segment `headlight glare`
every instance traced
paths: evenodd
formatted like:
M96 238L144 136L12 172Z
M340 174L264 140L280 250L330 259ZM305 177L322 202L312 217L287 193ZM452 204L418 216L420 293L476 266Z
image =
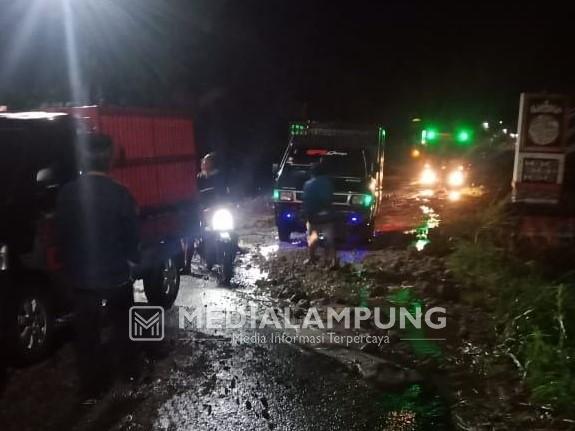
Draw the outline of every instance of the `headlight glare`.
M431 185L436 183L437 181L437 175L435 171L431 168L429 167L425 167L421 174L420 181L421 184L427 185Z
M216 210L212 217L212 229L215 231L230 231L234 229L234 222L232 213L226 209L220 209Z
M463 172L462 171L458 169L451 172L448 177L448 185L454 187L459 187L463 185L465 181L465 177Z

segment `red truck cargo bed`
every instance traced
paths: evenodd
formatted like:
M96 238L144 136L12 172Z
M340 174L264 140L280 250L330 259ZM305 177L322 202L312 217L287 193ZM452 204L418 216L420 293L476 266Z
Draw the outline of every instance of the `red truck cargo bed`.
M194 136L194 126L191 116L183 113L166 113L154 110L92 106L74 107L53 108L49 110L69 113L82 120L82 126L90 131L107 134L113 139L115 146L115 157L112 175L129 189L143 210L159 210L163 207L192 202L196 196L196 160L197 154Z
M193 219L193 206L197 191L196 179L197 153L194 135L194 125L190 115L183 113L168 113L156 110L94 106L49 108L49 111L69 113L80 120L80 126L90 132L102 133L111 137L115 146L115 155L112 176L128 188L136 200L143 214L142 233L145 240L156 241L171 237L181 237L183 232L189 232L195 223Z

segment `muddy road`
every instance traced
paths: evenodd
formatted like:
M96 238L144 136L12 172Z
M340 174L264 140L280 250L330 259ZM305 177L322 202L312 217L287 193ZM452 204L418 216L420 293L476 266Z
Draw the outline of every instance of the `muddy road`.
M8 380L0 403L0 429L37 430L228 430L372 430L405 430L452 429L448 395L439 375L424 375L407 365L404 356L378 354L389 342L390 334L383 334L377 350L367 343L341 343L330 338L327 329L281 331L247 327L227 329L221 324L227 313L241 312L253 315L255 321L260 322L266 310L305 305L297 298L281 298L260 287L268 278L271 263L303 256L303 238L294 236L292 244L278 244L268 203L261 199L246 205L242 215L241 245L243 250L231 288L219 286L214 275L204 271L198 261L193 263L191 274L182 276L180 292L174 308L167 313L165 326L166 338L142 357L143 374L135 382L118 384L96 405L80 405L75 396L74 366L68 334L62 334L62 346L45 362L25 369L9 370ZM419 229L423 223L431 230L440 222L437 212L454 203L441 196L425 196L412 184L405 183L388 193L384 211L377 224L382 236L394 235L406 244L426 240ZM190 311L202 309L218 309L221 314L210 327L188 322L182 326L182 310ZM341 259L349 264L360 263L371 252L356 249L340 252ZM296 335L317 336L318 342L300 343ZM136 301L144 301L142 286L136 284ZM339 335L351 335L343 329Z

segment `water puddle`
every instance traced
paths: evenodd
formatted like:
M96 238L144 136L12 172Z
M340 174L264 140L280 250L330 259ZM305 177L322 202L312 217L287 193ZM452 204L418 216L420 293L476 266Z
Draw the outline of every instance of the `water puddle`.
M338 251L338 256L341 264L359 264L363 262L365 258L368 254L368 251L364 249L355 249L353 250L346 250Z
M277 253L280 248L279 244L276 243L271 245L263 246L259 247L258 250L259 254L260 254L267 260Z
M406 232L409 235L415 235L415 240L413 244L417 251L423 251L431 242L429 236L431 231L439 226L440 222L439 214L431 207L424 205L420 207L422 215L422 221L420 225L414 229Z

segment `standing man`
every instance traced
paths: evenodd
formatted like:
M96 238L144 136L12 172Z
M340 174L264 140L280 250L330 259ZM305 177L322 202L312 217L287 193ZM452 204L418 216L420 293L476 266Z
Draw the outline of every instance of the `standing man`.
M139 242L137 208L135 201L128 190L108 176L113 156L113 143L109 137L101 135L82 135L79 140L79 151L82 173L78 179L64 186L58 197L56 218L65 276L72 289L75 309L75 343L81 396L85 399L97 398L111 381L113 367L124 374L137 364L127 362L132 359L128 327L129 309L133 303L131 265L139 260ZM104 355L101 334L103 325L102 318L105 309L112 323L112 355ZM117 360L115 364L107 363L105 359L111 357Z
M315 263L317 259L316 251L321 237L325 244L326 250L326 257L330 263L331 268L335 269L339 266L337 256L335 245L335 238L334 213L332 208L333 196L333 186L329 177L325 174L323 160L318 163L313 165L311 173L313 177L304 184L303 195L303 208L306 219L308 248L309 252L309 257L306 263Z

